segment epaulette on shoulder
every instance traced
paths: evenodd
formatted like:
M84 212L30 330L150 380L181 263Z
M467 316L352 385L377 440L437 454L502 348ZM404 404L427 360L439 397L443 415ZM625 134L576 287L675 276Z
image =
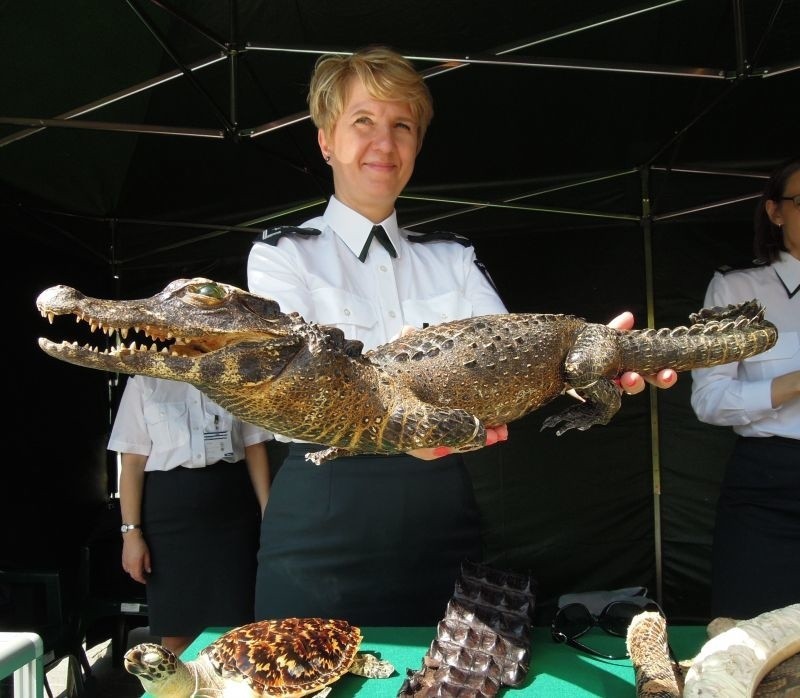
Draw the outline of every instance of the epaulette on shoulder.
M732 272L739 271L761 267L767 264L764 260L757 258L756 259L744 260L729 264L723 264L715 270L720 274L725 275Z
M450 241L457 242L466 247L472 246L472 242L467 238L461 235L447 231L434 231L425 233L413 233L408 236L408 240L411 242L424 243L438 241Z
M272 245L277 245L278 241L282 236L295 234L307 237L320 235L322 231L318 229L292 226L275 226L277 227L268 228L262 231L253 241L253 243L266 243Z

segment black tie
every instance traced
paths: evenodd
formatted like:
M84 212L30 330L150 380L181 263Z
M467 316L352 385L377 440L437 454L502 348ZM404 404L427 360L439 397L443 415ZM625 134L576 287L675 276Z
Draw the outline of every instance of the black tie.
M800 290L800 285L796 286L794 290L790 290L786 283L777 271L775 269L775 274L786 291L789 298L793 298Z
M394 259L397 257L397 253L392 243L383 227L378 225L374 225L359 255L359 261L365 262L371 244L372 244L373 239L377 239Z

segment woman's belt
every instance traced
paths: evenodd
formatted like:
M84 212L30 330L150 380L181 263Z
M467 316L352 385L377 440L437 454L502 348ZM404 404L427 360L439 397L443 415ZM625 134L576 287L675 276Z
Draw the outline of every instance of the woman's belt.
M789 445L796 447L800 447L800 439L796 439L788 437L773 435L774 436L754 437L750 437L742 436L738 438L751 442L773 443L779 443Z

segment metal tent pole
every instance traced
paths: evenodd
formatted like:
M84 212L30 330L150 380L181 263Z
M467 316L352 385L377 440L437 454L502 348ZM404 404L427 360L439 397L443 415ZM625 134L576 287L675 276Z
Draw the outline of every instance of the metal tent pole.
M660 441L658 399L658 389L651 385L649 389L651 444L651 458L654 529L654 550L656 577L656 597L659 603L663 605L663 560L662 537ZM642 211L641 222L643 237L647 318L647 328L655 328L652 233L652 224L650 194L650 168L646 166L640 170Z

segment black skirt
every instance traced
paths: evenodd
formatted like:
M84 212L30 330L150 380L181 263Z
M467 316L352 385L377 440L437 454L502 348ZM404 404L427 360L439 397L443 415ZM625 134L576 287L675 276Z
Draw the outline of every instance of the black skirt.
M142 515L143 532L151 553L152 571L146 586L150 632L162 636L193 636L207 627L236 626L253 621L253 603L260 514L245 462L236 463L221 462L199 469L179 468L146 473Z
M443 618L463 559L481 560L479 514L469 474L460 455L426 462L409 456L362 456L339 458L316 466L303 458L305 453L317 447L294 443L274 480L262 526L258 565L255 614L257 619L316 616L344 619L359 626L431 626Z
M739 438L726 470L717 507L712 560L712 615L746 619L764 612L800 602L800 441L775 437L771 438Z

